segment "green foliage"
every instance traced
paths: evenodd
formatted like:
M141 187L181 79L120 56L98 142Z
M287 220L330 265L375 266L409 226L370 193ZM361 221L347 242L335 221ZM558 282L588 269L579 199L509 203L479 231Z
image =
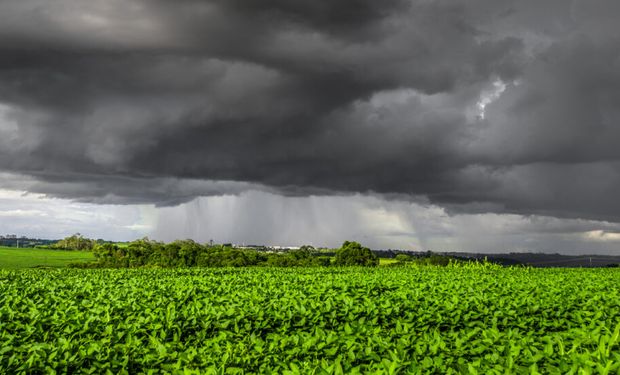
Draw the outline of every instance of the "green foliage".
M440 266L444 267L446 266L459 264L464 265L468 263L474 261L468 261L455 258L450 256L438 254L434 253L430 251L422 254L423 255L412 256L408 254L398 254L394 259L394 264L392 265L399 266L405 265L426 266ZM486 263L486 259L485 261L481 263Z
M97 243L97 241L83 237L79 232L75 234L57 242L57 243L50 247L57 249L70 250L91 251Z
M327 267L331 265L331 258L327 256L316 256L311 259L309 266L314 266Z
M338 266L375 266L379 265L379 258L369 249L356 242L345 241L340 249L337 249L334 264Z
M398 262L403 263L412 261L413 259L410 255L401 253L402 254L398 254L395 256L395 260Z
M367 373L398 374L416 373L467 374L617 374L620 370L620 270L611 268L591 269L549 269L509 268L473 263L445 267L347 268L262 268L50 270L0 271L0 373L14 374L29 373L171 373L238 374L267 373L298 374Z
M258 265L266 260L266 256L255 251L237 249L225 246L214 246L203 251L201 255L199 255L196 265L204 267L244 267Z
M301 261L306 261L310 259L314 256L318 254L318 252L311 246L306 245L296 250L289 251L287 254L294 259Z
M167 244L154 241L145 238L122 245L107 243L99 243L92 249L98 262L88 265L94 267L131 268L148 266L153 267L226 267L266 266L285 267L320 266L329 266L331 262L329 257L323 256L311 246L304 246L299 249L280 254L270 254L266 252L234 248L230 246L222 245L208 246L199 244L191 240L177 241Z
M327 256L321 256L321 253L311 246L302 246L300 249L294 250L281 254L273 254L268 257L267 261L267 265L281 267L309 267L311 266L326 267L331 265L331 259Z
M414 263L421 265L444 266L446 266L455 261L452 257L443 255L436 254L429 251L425 256L415 259Z

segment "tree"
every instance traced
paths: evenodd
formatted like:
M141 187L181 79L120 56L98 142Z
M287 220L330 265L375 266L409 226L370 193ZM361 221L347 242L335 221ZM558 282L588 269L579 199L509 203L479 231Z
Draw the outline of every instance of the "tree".
M378 257L369 249L356 242L345 241L340 249L337 249L334 264L338 266L376 266L380 263Z
M178 240L168 244L164 245L163 251L158 261L160 266L171 267L179 266L184 267L191 267L196 265L197 258L201 253L206 251L206 247L201 245L190 239L186 240Z
M140 267L148 264L152 264L153 258L162 253L163 244L159 242L151 240L145 236L143 239L133 241L129 243L126 249L126 253L129 261L129 267Z
M287 254L294 259L303 263L308 263L309 261L317 252L314 247L308 245L304 245L298 249L289 251Z
M442 266L448 266L453 258L449 256L437 254L431 251L427 251L424 256L418 258L414 261L416 264L423 265Z
M323 267L327 267L331 265L331 261L330 257L326 256L314 256L311 260L311 265L314 266Z
M203 267L235 267L254 266L266 261L266 257L254 251L246 251L222 245L218 245L210 248L206 251L199 253L195 265Z
M84 237L79 233L74 234L74 235L67 237L59 241L51 247L55 248L67 250L92 250L96 242L93 240Z

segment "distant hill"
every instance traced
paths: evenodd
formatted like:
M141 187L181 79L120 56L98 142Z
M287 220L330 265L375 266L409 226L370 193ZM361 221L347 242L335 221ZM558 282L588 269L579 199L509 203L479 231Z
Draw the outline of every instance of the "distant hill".
M490 261L506 265L515 265L520 264L538 267L605 267L616 266L620 264L620 256L596 255L580 255L576 256L557 254L533 253L518 253L496 254L451 253L444 253L447 255L478 259L484 259L485 257Z
M471 259L482 260L486 258L489 261L504 265L526 265L536 267L611 267L620 265L620 255L616 256L610 255L581 255L575 256L558 254L540 253L501 253L489 254L477 253L455 252L432 252L435 254L449 256L460 259ZM416 257L428 256L429 252L404 251L400 250L373 250L379 257L386 258L394 258L397 254L404 253Z

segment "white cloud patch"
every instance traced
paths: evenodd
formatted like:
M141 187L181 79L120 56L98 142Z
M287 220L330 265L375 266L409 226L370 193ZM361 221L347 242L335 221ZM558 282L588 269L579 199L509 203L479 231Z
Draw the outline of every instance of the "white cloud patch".
M146 205L120 206L116 205L99 205L73 202L65 199L53 199L37 194L28 194L20 191L8 190L0 190L0 228L1 234L15 234L21 236L54 239L70 235L77 232L91 238L104 238L110 240L130 240L144 236L152 229L156 211L154 207Z
M476 104L478 111L478 115L481 120L485 118L486 111L486 107L498 99L506 89L506 84L500 80L495 80L492 84L492 88L488 90L483 91L478 102Z
M586 240L601 242L620 242L620 233L616 232L608 232L601 230L593 230L584 233L583 235Z

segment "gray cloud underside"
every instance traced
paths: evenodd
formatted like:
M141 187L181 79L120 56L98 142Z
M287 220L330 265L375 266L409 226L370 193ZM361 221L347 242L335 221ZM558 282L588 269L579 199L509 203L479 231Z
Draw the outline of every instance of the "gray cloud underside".
M614 198L620 186L620 26L620 3L614 0L546 1L470 1L363 0L167 1L159 0L62 1L26 0L0 2L0 171L25 177L22 183L3 181L2 186L91 202L179 204L197 196L259 190L290 195L372 193L423 200L462 212L508 212L619 221L620 201Z

